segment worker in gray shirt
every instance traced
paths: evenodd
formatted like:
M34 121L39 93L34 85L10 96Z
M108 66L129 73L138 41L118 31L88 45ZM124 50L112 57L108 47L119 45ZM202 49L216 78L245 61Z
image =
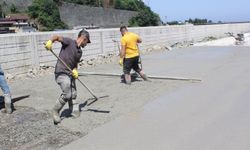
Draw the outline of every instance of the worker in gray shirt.
M53 108L53 120L55 124L61 123L60 112L64 105L68 102L69 106L69 110L70 109L72 113L70 114L75 118L80 116L79 104L78 103L76 99L77 95L77 93L75 81L78 77L77 65L78 65L82 56L82 48L84 48L90 41L89 33L85 30L81 30L78 35L77 39L75 40L69 38L58 36L54 36L49 40L46 42L45 47L48 50L52 51L52 46L54 42L61 42L62 46L59 56L66 64L72 71L68 70L66 66L63 65L61 61L58 60L55 69L55 79L57 83L60 87L62 91L62 93L58 100L57 100L55 105Z

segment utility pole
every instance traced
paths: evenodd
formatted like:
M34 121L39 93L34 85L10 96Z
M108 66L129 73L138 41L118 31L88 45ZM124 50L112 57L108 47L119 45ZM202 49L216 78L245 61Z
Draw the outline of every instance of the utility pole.
M165 16L165 22L167 25L167 16Z

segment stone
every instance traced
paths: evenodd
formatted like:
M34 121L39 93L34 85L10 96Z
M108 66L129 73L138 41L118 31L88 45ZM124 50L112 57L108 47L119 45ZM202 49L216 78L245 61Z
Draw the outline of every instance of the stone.
M160 50L162 48L158 45L154 45L156 46L153 46L153 50Z
M89 60L90 61L87 61L88 66L89 65L93 65L94 64L93 61Z
M9 73L6 73L5 76L7 80L9 80L14 79L15 76Z

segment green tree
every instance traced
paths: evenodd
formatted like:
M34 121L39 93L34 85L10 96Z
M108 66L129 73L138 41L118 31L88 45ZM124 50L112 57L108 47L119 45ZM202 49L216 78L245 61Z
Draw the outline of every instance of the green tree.
M223 22L222 21L218 21L218 24L222 24Z
M3 12L2 5L0 5L0 18L3 18Z
M5 5L6 7L5 2L2 4L0 4L0 18L5 18L6 14L6 10Z
M11 13L17 13L18 12L16 6L13 4L11 4L10 9Z
M201 19L197 18L193 19L190 18L189 20L186 20L186 22L191 23L195 25L205 25L209 23L207 19Z
M83 5L95 6L99 6L99 0L65 0L65 2L73 3ZM101 3L102 5L102 2Z
M136 16L131 18L129 21L129 26L158 26L161 21L159 15L158 15L152 11L149 7L147 7L145 8L140 10Z
M155 26L160 25L158 24L162 22L161 21L159 15L153 12L150 8L151 7L146 6L142 0L116 0L115 3L115 8L118 9L122 9L134 11L136 11L139 13L134 17L132 17L129 21L129 26Z
M170 21L172 22L167 22L168 25L179 25L179 22L177 21Z
M32 4L28 9L29 14L31 17L32 18L37 20L44 28L39 30L50 31L51 31L55 29L64 29L68 27L61 21L60 16L59 10L57 5L56 4L53 0L34 0Z
M144 9L145 7L145 3L144 5L143 1L139 0L116 0L115 3L115 8L118 9L130 10L135 11L139 11L140 9Z

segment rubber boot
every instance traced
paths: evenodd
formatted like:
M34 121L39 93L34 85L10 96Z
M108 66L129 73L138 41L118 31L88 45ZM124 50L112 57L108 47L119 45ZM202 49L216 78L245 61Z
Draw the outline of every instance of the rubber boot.
M55 106L53 108L52 112L54 124L57 124L61 122L60 114L59 113L65 104L66 102L60 97L58 101L57 99Z
M72 100L68 100L68 104L70 112L71 114L73 111L73 104Z
M12 112L11 102L11 98L10 94L5 94L4 96L5 108L0 111L3 113L11 114Z
M76 100L72 100L73 106L72 113L71 114L73 118L77 118L80 117L80 113L79 106L78 102Z

